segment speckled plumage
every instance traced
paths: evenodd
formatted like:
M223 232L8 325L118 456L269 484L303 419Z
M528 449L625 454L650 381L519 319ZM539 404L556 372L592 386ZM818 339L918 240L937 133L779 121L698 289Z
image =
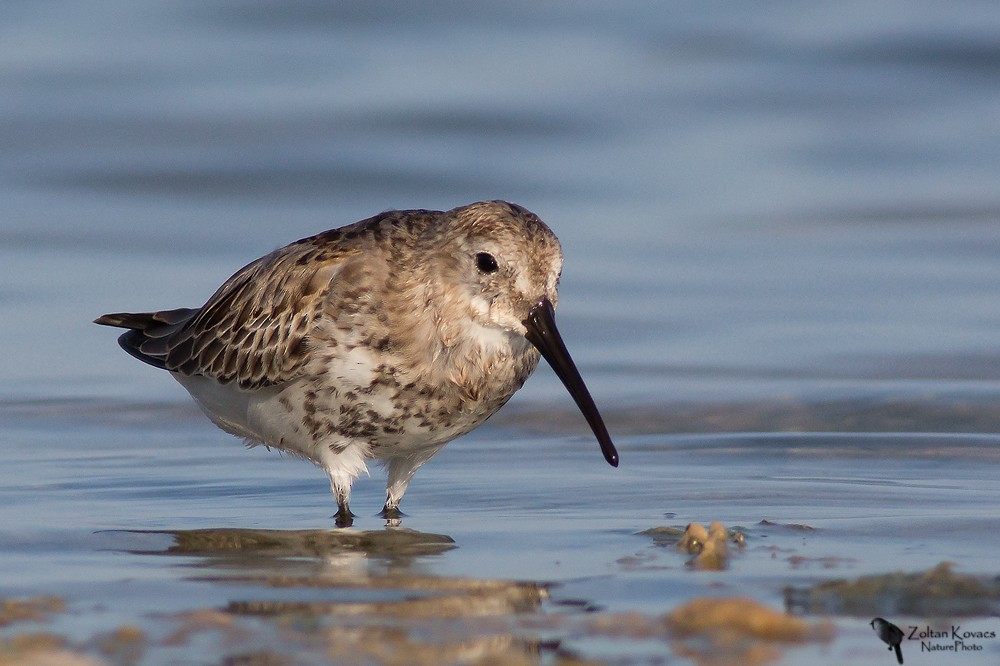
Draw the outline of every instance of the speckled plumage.
M131 329L120 337L121 347L144 362L170 371L218 426L255 444L264 444L307 458L327 471L341 518L348 518L350 486L369 460L382 460L388 471L386 515L398 514L398 503L415 471L451 440L477 427L505 404L536 367L541 349L580 405L596 433L609 462L617 465L617 456L597 412L557 333L552 315L563 256L556 236L535 215L513 203L484 201L449 211L393 211L292 243L249 264L226 281L202 308L102 316L97 323Z

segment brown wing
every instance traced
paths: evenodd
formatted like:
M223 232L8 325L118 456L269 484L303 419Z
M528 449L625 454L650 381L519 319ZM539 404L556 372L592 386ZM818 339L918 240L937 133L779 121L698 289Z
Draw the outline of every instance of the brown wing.
M222 383L236 382L241 388L252 389L281 383L295 378L309 359L310 349L306 341L314 322L319 318L333 280L348 260L388 234L411 240L442 215L439 211L414 210L410 211L388 211L346 227L335 229L295 242L247 265L223 284L202 308L133 314L127 313L109 314L97 319L96 323L130 329L118 339L127 352L152 365L178 373L210 377Z
M250 389L281 383L295 377L309 359L309 349L303 342L320 311L331 281L346 259L361 252L356 247L346 248L336 242L337 236L330 232L294 243L252 262L228 279L201 309L164 311L157 313L104 315L97 323L133 329L119 338L126 351L152 365L183 374L210 377L222 383L237 382L240 387Z

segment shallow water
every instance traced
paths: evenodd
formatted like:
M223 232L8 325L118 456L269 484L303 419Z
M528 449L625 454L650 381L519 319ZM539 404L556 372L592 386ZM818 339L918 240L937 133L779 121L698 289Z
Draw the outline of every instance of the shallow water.
M867 624L877 613L905 626L1000 631L995 599L977 607L959 594L968 581L947 579L944 605L913 605L904 595L873 593L818 606L801 603L820 582L932 570L944 561L979 583L996 577L1000 536L1000 351L1000 204L996 192L1000 147L1000 12L988 3L852 3L835 7L641 4L424 4L419 11L381 3L132 3L104 0L95 4L6 2L0 9L0 338L6 351L0 379L0 599L58 595L66 608L0 627L0 662L30 653L9 643L28 632L50 631L63 651L118 663L213 663L240 658L349 661L350 648L374 661L470 662L488 657L512 662L712 663L893 663ZM101 312L198 305L241 264L291 240L393 207L447 208L488 197L513 199L537 212L559 234L567 254L559 310L560 328L619 446L622 467L610 469L558 380L544 367L498 416L421 468L405 498L401 527L373 517L384 495L378 470L355 486L353 542L332 529L333 505L324 475L307 464L241 445L207 423L172 380L120 353L112 332L89 324ZM801 643L752 638L767 654L676 635L661 618L703 597L743 597L802 617L817 631ZM722 571L694 571L687 555L641 531L713 520L746 534ZM903 641L907 663L996 663L1000 638L959 653L923 650L920 640Z

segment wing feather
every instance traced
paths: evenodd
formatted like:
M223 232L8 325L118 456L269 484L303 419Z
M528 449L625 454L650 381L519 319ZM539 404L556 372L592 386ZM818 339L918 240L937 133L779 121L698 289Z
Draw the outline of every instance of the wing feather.
M346 260L362 251L357 244L339 244L339 233L335 230L293 243L247 265L226 281L201 309L183 309L146 313L114 313L97 318L96 323L130 329L119 338L120 345L132 355L149 364L181 374L207 376L223 384L236 383L242 388L252 389L281 383L295 378L309 359L310 349L304 342L322 310L322 305L334 278Z
M235 382L242 388L251 389L277 384L294 378L309 359L309 346L302 343L322 309L322 304L332 281L344 261L360 251L333 248L319 242L320 237L314 237L281 249L250 264L232 276L184 326L169 338L163 362L167 369L187 374L210 377L224 384Z
M388 211L358 223L305 238L250 263L228 279L200 309L183 309L146 313L118 313L101 316L96 323L130 329L118 339L124 349L146 363L181 374L206 376L224 384L235 383L246 390L282 383L298 376L312 354L308 339L315 323L324 312L324 304L335 278L347 262L371 245L366 239L381 239L384 233L419 234L421 227L437 215L432 211Z

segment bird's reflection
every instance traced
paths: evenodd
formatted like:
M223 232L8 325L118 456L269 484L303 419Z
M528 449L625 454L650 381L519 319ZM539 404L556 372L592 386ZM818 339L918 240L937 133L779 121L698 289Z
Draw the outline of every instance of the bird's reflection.
M422 532L400 527L388 526L384 529L363 531L346 528L310 530L295 530L220 528L160 531L133 531L119 534L133 535L145 547L124 549L134 553L154 555L181 555L198 557L196 564L203 568L218 568L232 574L241 569L259 571L285 571L291 567L317 572L327 569L338 569L345 560L383 572L405 573L418 566L421 558L438 555L456 547L454 540L447 535ZM166 540L159 549L149 548L150 539L156 535Z
M457 546L449 536L387 526L383 530L359 531L348 528L318 530L208 529L128 533L147 546L158 536L167 540L160 549L128 549L135 553L192 558L198 573L188 579L233 586L234 592L223 612L237 623L266 621L292 634L296 641L315 647L320 643L327 656L350 655L352 659L407 662L417 654L419 663L447 663L485 660L534 661L545 647L532 632L522 631L525 615L537 612L548 595L548 586L540 583L432 575L428 562Z

